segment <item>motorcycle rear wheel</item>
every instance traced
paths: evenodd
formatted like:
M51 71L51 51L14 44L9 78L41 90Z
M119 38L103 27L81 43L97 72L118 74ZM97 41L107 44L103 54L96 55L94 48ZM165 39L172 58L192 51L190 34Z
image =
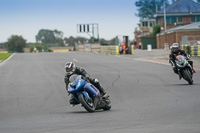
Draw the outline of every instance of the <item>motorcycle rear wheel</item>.
M106 105L103 107L103 111L104 109L106 111L111 109L111 106L110 101L111 100L107 99L105 101Z

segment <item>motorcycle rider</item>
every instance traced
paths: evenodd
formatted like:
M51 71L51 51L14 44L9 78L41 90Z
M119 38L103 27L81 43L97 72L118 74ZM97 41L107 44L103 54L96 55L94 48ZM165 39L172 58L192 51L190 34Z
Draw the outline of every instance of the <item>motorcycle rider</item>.
M190 57L188 53L186 53L183 49L179 49L179 44L177 43L173 43L171 47L171 51L169 55L169 63L172 65L174 72L175 73L179 75L179 80L180 79L182 78L180 74L178 72L178 71L175 61L177 55L181 55L185 56L188 61L190 64L192 68L193 73L195 73L195 71L193 67L193 61L192 61L188 58Z
M103 96L107 93L106 92L101 85L98 80L99 79L94 78L96 79L91 78L87 76L87 72L82 68L76 67L74 63L72 62L68 62L65 64L65 68L66 72L64 80L66 85L66 90L68 90L69 79L71 75L72 76L74 74L81 75L87 78L90 82L91 83L99 90L102 96ZM70 104L74 105L79 104L79 103L72 94L69 101L70 103Z

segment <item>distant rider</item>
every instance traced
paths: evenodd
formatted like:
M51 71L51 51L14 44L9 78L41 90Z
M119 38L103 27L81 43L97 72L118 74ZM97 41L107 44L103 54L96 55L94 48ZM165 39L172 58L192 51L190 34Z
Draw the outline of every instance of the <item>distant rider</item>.
M87 78L90 82L92 84L99 90L102 96L103 96L107 93L106 92L101 85L98 80L99 79L93 79L86 76L87 75L86 71L82 68L76 67L74 63L72 62L68 62L65 64L65 68L66 72L64 80L66 85L66 90L68 90L69 79L71 75L72 76L74 74L81 75ZM75 105L80 103L75 99L73 95L71 95L70 100L69 99L70 104Z
M175 61L177 55L181 55L185 56L188 61L190 64L192 68L193 73L195 73L195 70L193 68L193 60L192 62L189 58L189 54L184 51L183 49L179 49L179 44L177 43L173 43L171 49L171 51L169 55L169 63L172 65L174 72L175 73L179 75L179 80L180 79L182 78L180 74L178 72L178 71Z

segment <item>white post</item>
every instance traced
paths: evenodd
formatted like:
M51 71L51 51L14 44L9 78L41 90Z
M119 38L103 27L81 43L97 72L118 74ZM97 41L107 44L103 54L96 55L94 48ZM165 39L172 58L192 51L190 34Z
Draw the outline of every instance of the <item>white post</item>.
M149 44L147 46L148 51L151 51L152 50L152 46L153 45Z

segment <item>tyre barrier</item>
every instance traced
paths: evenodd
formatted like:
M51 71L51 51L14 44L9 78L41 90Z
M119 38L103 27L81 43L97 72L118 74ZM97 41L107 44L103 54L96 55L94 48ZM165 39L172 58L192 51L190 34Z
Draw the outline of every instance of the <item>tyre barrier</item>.
M101 46L100 49L100 53L105 54L118 55L119 55L119 46Z
M134 45L131 45L131 54L134 54Z
M200 56L200 46L196 46L195 48L195 46L191 46L190 48L191 54L191 56Z
M87 47L84 46L86 45L80 44L76 47L77 52L78 51L87 52L92 52L105 54L114 55L119 55L119 46L115 46L117 45L113 46L114 45L107 46L102 46L99 44L93 44Z
M57 53L58 52L69 52L69 49L54 49L53 52Z
M183 45L181 48L192 56L200 56L200 45L195 46L191 46Z

